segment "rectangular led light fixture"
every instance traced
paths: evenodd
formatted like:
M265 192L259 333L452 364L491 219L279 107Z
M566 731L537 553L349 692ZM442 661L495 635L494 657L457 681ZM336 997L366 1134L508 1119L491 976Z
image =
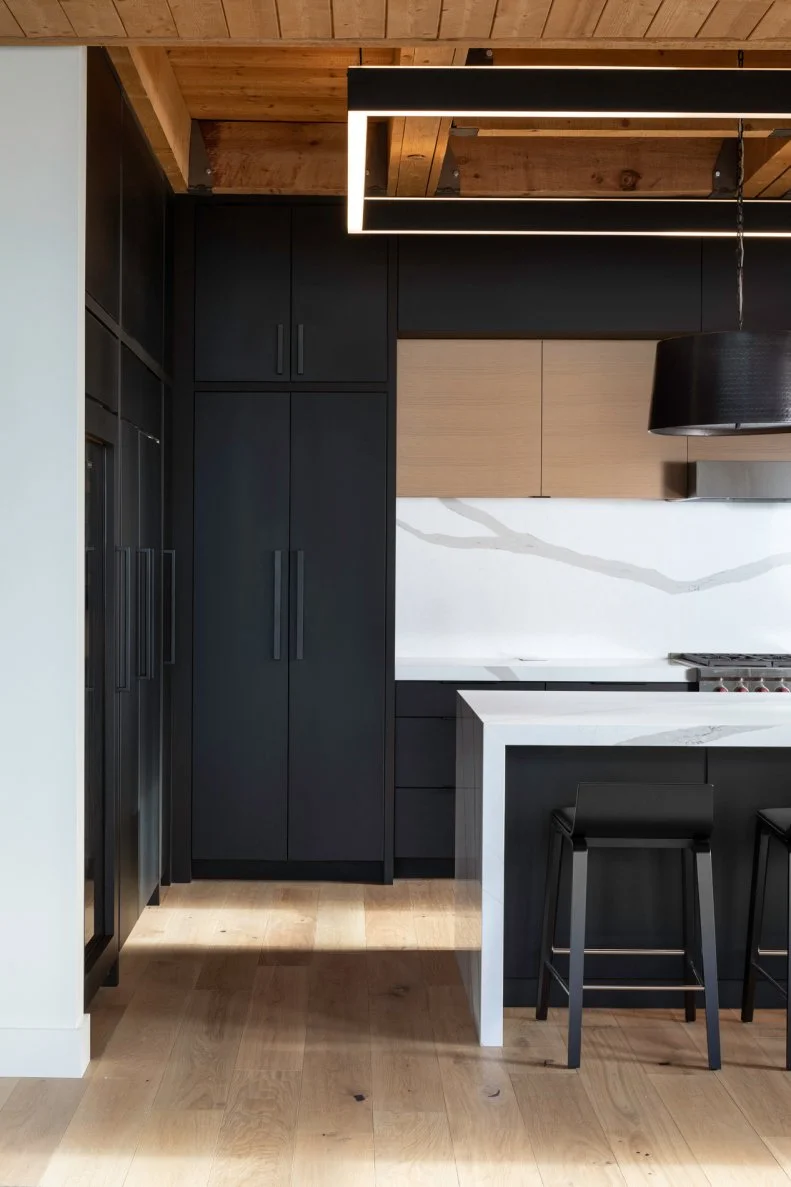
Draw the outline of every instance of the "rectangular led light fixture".
M465 117L612 119L625 118L710 120L716 118L776 120L779 124L791 124L791 71L743 69L697 69L654 67L353 67L348 69L348 231L382 233L645 235L730 237L736 235L734 202L720 200L665 199L403 198L365 197L368 122L369 118ZM746 234L752 237L791 237L791 203L752 201L746 203Z

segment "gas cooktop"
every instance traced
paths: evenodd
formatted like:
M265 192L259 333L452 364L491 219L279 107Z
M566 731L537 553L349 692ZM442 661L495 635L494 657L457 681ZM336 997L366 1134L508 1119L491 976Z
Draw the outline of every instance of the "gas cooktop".
M682 653L669 655L670 660L697 669L698 689L702 692L766 692L775 691L785 693L791 692L791 654L749 653Z
M791 654L747 653L682 653L669 656L672 661L685 664L689 666L707 669L716 668L747 668L754 669L791 668Z

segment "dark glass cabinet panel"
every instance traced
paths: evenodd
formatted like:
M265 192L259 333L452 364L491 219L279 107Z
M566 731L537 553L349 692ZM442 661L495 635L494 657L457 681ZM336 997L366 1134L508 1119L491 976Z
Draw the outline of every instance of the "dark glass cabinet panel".
M285 860L287 849L288 708L287 591L289 535L289 396L203 393L196 396L195 435L195 516L193 857L199 860Z
M243 382L248 381L272 381L288 376L290 341L290 235L291 211L287 208L224 204L201 206L196 210L195 251L195 377L197 381Z
M383 816L385 692L386 448L386 395L296 395L292 396L291 495L292 607L292 657L289 696L289 858L299 860L381 860L383 855Z

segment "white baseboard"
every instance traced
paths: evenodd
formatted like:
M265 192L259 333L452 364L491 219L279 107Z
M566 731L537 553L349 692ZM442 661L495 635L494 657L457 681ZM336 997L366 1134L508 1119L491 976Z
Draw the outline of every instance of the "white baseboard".
M90 1017L85 1013L75 1029L31 1028L0 1028L0 1077L18 1078L23 1077L46 1078L82 1078L90 1060Z

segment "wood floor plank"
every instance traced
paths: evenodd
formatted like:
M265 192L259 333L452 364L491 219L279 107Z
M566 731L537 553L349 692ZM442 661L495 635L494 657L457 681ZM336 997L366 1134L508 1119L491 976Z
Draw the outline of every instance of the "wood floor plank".
M295 1144L292 1183L301 1187L376 1187L373 1132L343 1132L331 1124L323 1130L298 1131Z
M371 885L365 888L364 910L365 914L365 938L368 951L390 951L400 949L417 949L418 945L412 910L410 888L407 882L397 882L392 887Z
M700 1017L696 1023L687 1024L682 1021L661 1016L640 1018L641 1011L635 1011L635 1017L625 1011L619 1021L636 1058L651 1074L662 1073L675 1074L679 1072L690 1072L708 1069L705 1042L705 1024Z
M319 891L316 885L294 885L281 888L271 910L260 959L262 964L276 964L293 965L308 964L312 962L315 940Z
M242 1037L236 1064L237 1069L279 1071L299 1071L303 1064L307 1018L308 992L308 973L305 967L260 967L256 972L250 1006Z
M601 1185L624 1184L624 1178L591 1104L580 1076L565 1070L546 1068L541 1070L512 1073L512 1082L543 1182L545 1187L565 1187L569 1184Z
M751 1127L741 1111L735 1104L717 1075L707 1072L696 1074L673 1073L659 1074L651 1072L649 1076L674 1121L711 1183L723 1187L748 1187L753 1184L761 1184L767 1187L788 1183L788 1178L768 1148Z
M300 1073L262 1070L237 1070L233 1077L223 1123L218 1137L215 1155L209 1179L209 1187L279 1187L290 1182L300 1091Z
M122 1187L124 1183L158 1086L157 1079L113 1079L93 1077L60 1143L40 1181L43 1187Z
M346 1053L341 1049L328 1050L312 1048L308 1045L305 1052L299 1115L299 1128L303 1133L320 1132L329 1127L348 1134L372 1134L372 1077L370 1052L353 1050Z
M223 1110L200 1110L196 1111L153 1111L144 1123L124 1187L207 1187L217 1141L224 1114Z
M693 1187L705 1187L708 1181L641 1064L636 1059L621 1028L600 1027L591 1029L586 1037L586 1052L580 1075L608 1142L614 1152L626 1183L638 1185L649 1183L670 1187L679 1182Z
M125 1011L100 1058L96 1074L116 1078L152 1078L163 1074L176 1040L187 1005L189 991L178 984L151 983L140 987Z
M533 1149L526 1128L518 1129L488 1129L474 1128L463 1134L453 1133L452 1138L460 1187L543 1187L543 1182L535 1160Z
M384 1112L438 1112L444 1110L444 1096L425 986L402 986L388 992L372 995L370 1000L373 1086L375 1108Z
M19 1080L11 1078L0 1078L0 1111L17 1085Z
M196 990L191 992L183 1022L169 1059L155 1103L156 1109L215 1109L225 1107L250 1001L250 991Z
M87 1088L87 1082L75 1080L40 1080L22 1079L13 1089L0 1112L0 1183L14 1187L38 1187L42 1175L68 1127Z
M374 1112L375 1187L399 1187L406 1183L419 1187L459 1187L455 1156L446 1114L443 1110L433 1113L412 1113Z

